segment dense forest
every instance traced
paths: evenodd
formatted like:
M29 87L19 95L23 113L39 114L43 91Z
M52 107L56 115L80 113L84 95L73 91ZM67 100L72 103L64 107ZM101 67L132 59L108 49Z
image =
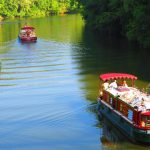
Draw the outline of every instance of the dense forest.
M16 17L33 16L44 16L52 14L64 13L68 13L76 11L78 7L78 4L76 0L0 0L0 16L3 17Z
M83 5L83 9L82 12L83 16L86 21L86 23L94 29L97 30L102 33L109 35L109 36L114 35L127 37L130 40L138 43L144 47L148 48L149 46L150 48L150 0L78 0L79 3Z

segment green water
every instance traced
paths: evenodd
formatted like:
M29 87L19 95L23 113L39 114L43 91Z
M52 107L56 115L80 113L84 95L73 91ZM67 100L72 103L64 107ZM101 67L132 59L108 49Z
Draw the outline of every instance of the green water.
M132 144L124 137L111 125L107 122L99 121L96 110L96 102L98 94L99 82L99 74L107 72L122 72L131 73L136 75L140 78L136 83L137 86L146 88L150 82L150 62L149 64L150 51L138 48L134 48L124 40L118 39L114 40L105 38L95 34L86 27L80 15L66 15L62 16L54 16L42 18L32 18L24 19L6 20L0 24L0 64L1 66L0 81L0 149L26 150L55 150L75 150L79 149L84 150L123 149L149 149L149 147L140 146L136 144ZM20 43L17 36L20 29L24 24L33 25L36 29L38 39L36 43ZM107 139L104 143L102 138Z

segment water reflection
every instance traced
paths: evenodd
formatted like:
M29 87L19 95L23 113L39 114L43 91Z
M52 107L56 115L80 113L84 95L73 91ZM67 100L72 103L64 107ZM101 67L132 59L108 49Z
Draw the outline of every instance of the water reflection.
M85 96L87 99L94 100L98 94L99 84L99 80L98 78L100 74L108 72L122 72L134 74L140 78L134 83L140 88L146 88L150 82L150 69L146 69L150 67L149 59L150 53L148 50L145 50L131 46L125 39L111 39L104 37L100 37L99 35L95 36L95 32L93 35L93 32L88 29L84 28L86 29L83 32L82 41L84 42L80 43L80 47L73 47L74 53L74 58L80 69L81 82L83 83L83 90L85 90Z
M103 118L100 118L100 121L102 126L100 136L100 141L102 144L102 148L100 149L106 149L117 150L115 149L119 150L124 149L122 150L131 149L135 149L139 150L143 149L144 150L148 150L149 148L150 147L145 145L143 146L144 145L139 145L137 142L136 144L129 142L131 141L128 141L127 137L124 136L112 123L103 116Z
M129 150L127 149L135 150L133 149L140 150L147 150L149 149L149 145L143 145L139 143L132 143L126 136L122 134L120 130L113 125L112 122L111 122L101 114L100 115L97 111L97 103L91 103L87 108L86 110L91 113L95 114L95 117L97 121L95 122L94 126L99 129L99 135L100 149L103 150Z
M0 25L0 44L1 46L2 42L6 42L14 40L18 37L18 33L19 33L21 27L22 27L26 24L35 27L38 39L49 40L63 42L72 42L76 43L76 42L81 40L82 31L84 27L84 23L80 15L66 15L62 16L53 16L37 18L27 18L23 20L23 19L6 20L1 24Z
M111 145L119 144L123 142L125 143L126 142L130 142L128 141L127 141L127 137L123 136L118 130L119 129L115 128L116 127L112 125L111 122L104 117L102 118L98 117L101 119L99 119L102 125L102 134L100 138L101 142L105 145L107 146L108 144L108 146Z
M61 17L57 16L33 19L28 19L28 23L36 28L38 39L37 43L20 43L17 36L21 26L26 22L22 20L15 20L8 23L1 24L0 29L0 59L1 64L0 83L0 136L1 140L0 145L1 149L46 149L69 150L84 149L88 150L95 149L93 150L105 149L103 142L99 141L102 135L103 127L99 122L96 109L96 100L98 95L99 81L98 77L100 73L111 71L126 71L140 75L139 68L138 68L141 61L134 51L126 46L125 48L121 43L118 45L105 39L99 40L94 36L92 32L88 31L85 27L80 15L70 15ZM144 72L142 68L144 78L139 85L144 84L149 80L149 71ZM149 53L146 51L142 53L146 58Z
M81 45L77 47L73 47L74 53L73 57L76 63L80 69L79 72L81 84L81 88L84 92L84 97L91 102L93 102L97 99L99 86L99 78L98 78L101 73L112 72L124 72L131 73L137 75L140 79L136 82L136 86L141 87L139 88L147 87L149 83L150 79L150 72L147 68L147 66L140 67L143 63L143 56L141 59L141 55L145 55L145 59L144 61L149 67L148 60L150 55L149 51L138 48L138 49L129 45L124 39L113 39L115 40L105 38L101 38L95 37L95 34L85 28L83 35L83 42L78 44ZM104 119L104 121L100 120L100 124L96 123L95 127L100 127L100 143L102 143L101 149L149 149L138 145L130 143L127 139L113 126L108 121ZM97 114L95 111L91 111L96 115Z

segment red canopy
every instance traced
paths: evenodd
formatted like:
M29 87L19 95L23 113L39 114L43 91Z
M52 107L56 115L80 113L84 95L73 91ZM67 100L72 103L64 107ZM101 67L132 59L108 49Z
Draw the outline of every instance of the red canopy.
M145 115L149 115L150 117L150 112L148 110L147 112L143 112L140 114Z
M25 26L20 29L27 30L29 29L32 30L36 28L29 26Z
M105 73L107 74L102 74L98 77L102 80L105 81L105 80L118 79L130 79L135 80L138 78L135 76L130 74L122 73Z

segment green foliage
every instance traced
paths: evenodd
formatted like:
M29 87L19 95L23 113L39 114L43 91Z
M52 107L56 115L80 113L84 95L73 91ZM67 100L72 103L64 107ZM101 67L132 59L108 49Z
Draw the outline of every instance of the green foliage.
M94 0L78 0L79 3L83 5L83 9L82 14L88 25L92 26L92 28L108 34L109 35L121 35L126 36L129 40L138 42L139 43L145 47L150 47L150 10L149 12L150 5L150 1L148 0Z
M14 17L19 16L17 17L30 16L43 16L47 15L52 14L66 13L74 11L78 9L78 2L75 0L0 0L0 16L9 17Z

